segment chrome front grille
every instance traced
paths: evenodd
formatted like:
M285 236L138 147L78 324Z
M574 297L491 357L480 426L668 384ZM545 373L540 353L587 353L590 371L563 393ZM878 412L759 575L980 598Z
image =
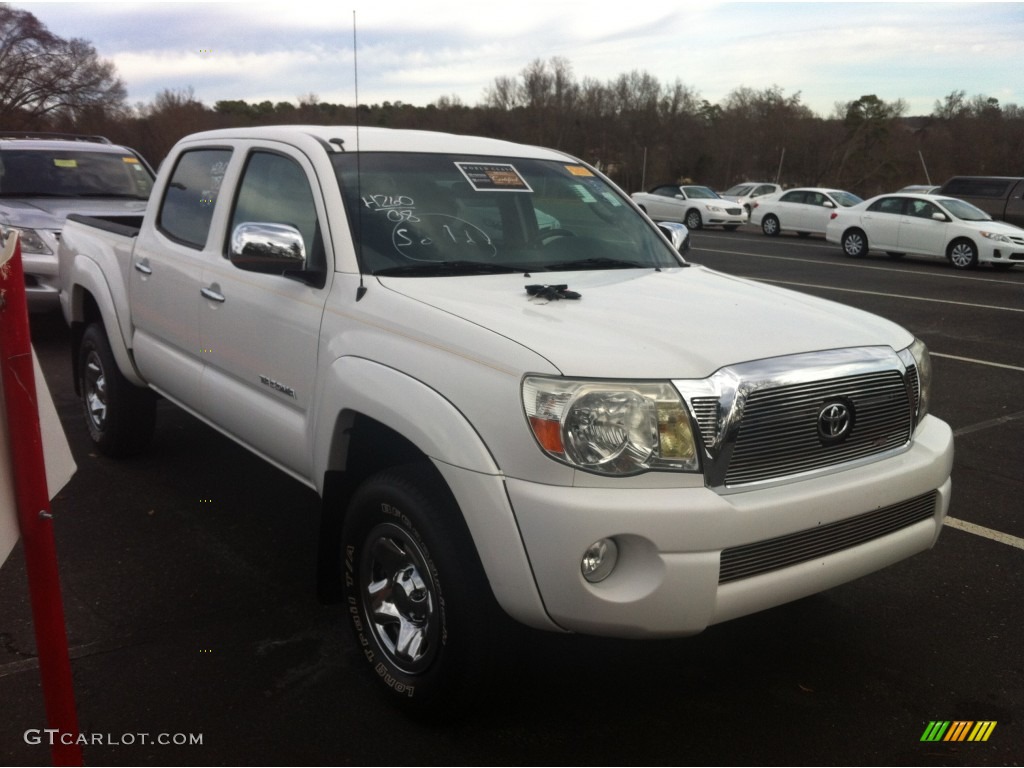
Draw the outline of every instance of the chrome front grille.
M934 514L937 492L933 491L912 499L851 518L789 535L723 550L720 561L720 584L747 578L820 558L884 536L929 518Z
M747 484L786 475L796 474L844 463L900 447L910 441L912 425L912 409L904 379L897 370L763 390L751 394L746 401L742 420L726 475L726 485ZM848 403L853 416L848 438L836 444L824 444L819 432L819 420L822 407L830 403Z
M700 435L706 484L721 493L741 492L755 484L783 483L905 450L910 444L921 397L921 383L916 368L887 346L830 350L763 360L722 368L706 379L673 381L693 415Z

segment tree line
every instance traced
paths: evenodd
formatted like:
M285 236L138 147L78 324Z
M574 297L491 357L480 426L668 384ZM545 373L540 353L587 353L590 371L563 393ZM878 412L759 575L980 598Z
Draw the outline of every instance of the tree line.
M802 103L800 93L788 94L779 86L757 89L740 85L718 103L711 103L678 79L668 83L637 69L603 82L589 77L577 78L569 61L560 57L529 62L518 74L499 76L485 90L480 103L470 107L454 96L442 96L424 107L398 102L356 106L323 102L312 92L289 102L222 100L209 107L195 98L191 88L161 91L150 103L128 104L123 81L87 41L55 37L30 13L0 3L0 124L6 131L46 131L96 133L137 149L156 166L180 137L199 130L271 124L350 124L443 131L488 136L560 149L596 165L629 192L671 181L694 181L720 190L746 180L844 188L865 197L913 183L940 183L955 174L1024 175L1024 108L956 89L935 103L931 115L909 117L903 100L886 101L870 93L836 105L829 116L818 116Z

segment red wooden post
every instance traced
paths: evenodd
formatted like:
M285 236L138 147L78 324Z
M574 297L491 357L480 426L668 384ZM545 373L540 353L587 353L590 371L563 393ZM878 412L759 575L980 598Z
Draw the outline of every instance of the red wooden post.
M56 730L51 753L55 765L82 765L82 750L77 742L79 734L48 491L47 486L29 329L20 243L16 240L12 257L0 267L0 364L19 524L24 549L44 700L49 727Z

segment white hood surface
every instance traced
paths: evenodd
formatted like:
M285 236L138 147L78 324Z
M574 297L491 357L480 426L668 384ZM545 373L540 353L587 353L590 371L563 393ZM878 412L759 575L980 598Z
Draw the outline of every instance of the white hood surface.
M702 378L727 365L790 354L887 343L897 350L912 343L913 336L894 323L868 313L811 296L721 274L699 266L658 271L637 269L460 277L379 278L387 288L488 329L537 352L567 376L643 379ZM578 299L545 300L527 295L526 285L563 285L582 296Z

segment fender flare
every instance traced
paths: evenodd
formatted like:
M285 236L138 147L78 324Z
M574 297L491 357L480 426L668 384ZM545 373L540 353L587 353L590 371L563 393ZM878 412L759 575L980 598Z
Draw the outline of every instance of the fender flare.
M124 285L112 286L98 263L88 257L76 255L72 269L72 285L67 319L71 323L85 323L84 311L85 295L91 295L98 307L115 360L121 372L133 385L148 388L148 383L138 375L124 334L128 328L123 327L117 312L118 305L128 308L128 296ZM126 318L126 323L130 323L130 319Z
M318 401L314 424L313 462L315 478L322 479L326 471L344 469L346 457L342 436L337 429L338 420L347 412L370 417L401 434L431 459L483 474L500 475L500 470L480 436L463 413L437 391L420 381L394 368L361 357L342 357L335 361L323 375L320 384L322 394Z
M470 420L450 401L433 388L399 370L364 358L346 356L335 361L322 376L322 391L314 421L313 463L317 484L322 487L328 472L344 470L347 459L347 431L357 414L373 419L402 435L433 462L454 495L498 603L510 616L527 625L550 630L558 630L546 614L505 485L503 474Z

